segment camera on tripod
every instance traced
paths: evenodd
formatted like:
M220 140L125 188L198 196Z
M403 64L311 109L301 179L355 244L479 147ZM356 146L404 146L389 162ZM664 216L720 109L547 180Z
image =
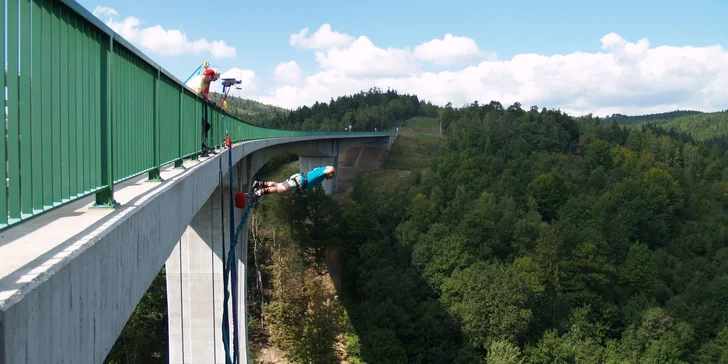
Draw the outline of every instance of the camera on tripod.
M227 87L229 87L241 84L242 80L237 80L234 78L225 78L223 79L222 80L222 86ZM240 89L240 87L235 87L238 89Z

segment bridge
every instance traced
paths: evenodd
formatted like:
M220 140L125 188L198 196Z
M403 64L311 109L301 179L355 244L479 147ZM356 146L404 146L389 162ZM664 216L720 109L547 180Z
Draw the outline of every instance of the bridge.
M269 159L283 152L297 153L302 171L320 165L337 165L339 154L354 146L390 146L397 134L390 132L331 132L270 129L250 124L210 104L73 0L3 0L0 50L7 61L4 81L6 89L5 137L0 140L0 243L0 363L102 363L133 311L162 266L166 265L170 363L224 363L225 355L221 336L223 299L222 254L230 245L228 230L240 217L240 209L233 211L235 221L231 221L228 200L236 191L248 191L254 175ZM240 361L247 364L247 330L246 305L247 229L243 229L237 248L239 283L237 288ZM213 127L204 141L200 125L203 114ZM337 178L322 183L328 194L337 190ZM202 153L202 143L215 148L214 153ZM229 149L224 144L226 129L233 143Z

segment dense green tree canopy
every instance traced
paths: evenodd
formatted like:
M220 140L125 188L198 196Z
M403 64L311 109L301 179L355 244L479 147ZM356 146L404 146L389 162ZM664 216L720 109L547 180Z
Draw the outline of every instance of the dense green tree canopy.
M236 103L265 126L313 130L341 130L351 124L355 130L386 129L414 116L436 116L442 124L443 135L400 136L385 170L360 176L349 198L337 202L320 190L269 198L257 211L264 222L252 228L249 256L256 261L249 269L251 339L256 343L271 343L284 350L293 362L336 362L345 356L350 363L719 363L728 360L728 162L725 113L678 112L635 118L617 115L608 118L572 117L559 111L497 103L436 107L413 96L375 89L288 112ZM320 279L325 260L334 251L340 266L337 302ZM123 337L141 329L140 316L161 323L152 302L161 298L158 281ZM129 350L117 342L112 355L115 360L136 356L130 350L149 350L140 339ZM410 168L396 149L416 152L417 168ZM277 167L295 159L286 154L272 161Z

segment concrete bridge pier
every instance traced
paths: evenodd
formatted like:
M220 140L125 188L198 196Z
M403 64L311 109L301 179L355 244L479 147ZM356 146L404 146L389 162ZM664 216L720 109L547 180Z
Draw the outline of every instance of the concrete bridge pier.
M221 190L219 185L193 218L166 262L169 338L169 364L225 363L225 352L222 340L222 323L224 294L223 287L223 242L226 259L230 246L230 212L229 203L230 193L244 190L249 184L247 176L247 157L233 167L233 187L229 183L229 174L223 177L223 196L221 201ZM247 246L248 232L247 223L240 232L236 251L238 270L238 286L237 290L239 351L241 363L248 363L247 355L246 278ZM233 334L232 291L228 303L230 331L228 335L233 356ZM233 225L236 229L241 217L242 210L235 208Z

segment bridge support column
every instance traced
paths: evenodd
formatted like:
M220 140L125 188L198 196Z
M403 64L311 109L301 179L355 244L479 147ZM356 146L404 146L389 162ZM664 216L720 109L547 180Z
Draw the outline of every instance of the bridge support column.
M169 336L169 363L225 363L225 352L222 340L222 324L224 292L223 287L223 239L226 258L230 247L230 221L229 194L238 190L237 186L228 186L229 176L224 176L225 184L223 202L219 186L195 216L166 262ZM247 225L241 230L236 251L238 262L238 289L237 287L239 352L241 363L248 364L247 358L246 279L247 245L248 231ZM243 161L233 168L233 177L235 185L246 185L247 180ZM230 332L231 357L233 353L233 336L232 291L228 306L230 321ZM239 223L242 211L236 208L234 214L234 228Z
M299 160L300 170L303 172L307 172L317 167L330 165L338 169L338 156L299 156ZM333 179L323 181L322 185L327 194L332 194L336 192L338 188L338 180L339 174L337 173Z

